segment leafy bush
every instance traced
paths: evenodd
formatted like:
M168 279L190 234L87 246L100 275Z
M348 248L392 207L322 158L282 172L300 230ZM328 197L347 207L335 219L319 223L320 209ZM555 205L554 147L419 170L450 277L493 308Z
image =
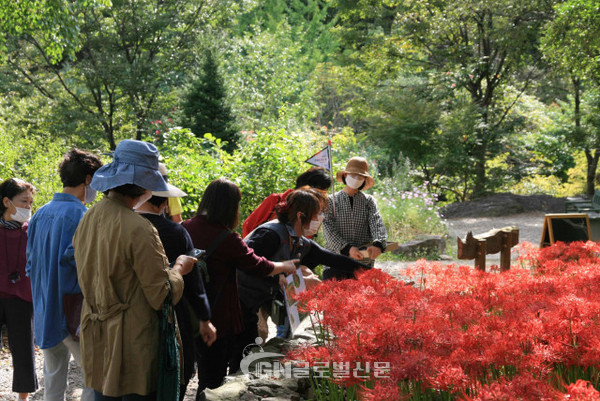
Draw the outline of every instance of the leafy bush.
M68 148L64 142L36 136L29 136L20 132L7 132L0 123L0 152L2 156L0 163L0 181L15 177L32 183L38 190L34 200L34 210L51 200L54 193L63 188L57 171L59 163Z
M189 218L195 213L204 190L211 181L220 177L229 178L239 186L242 192L241 217L242 221L271 193L281 192L294 186L297 176L311 166L303 161L325 146L327 138L331 138L333 143L334 172L343 169L348 159L356 155L366 156L369 161L372 175L376 178L376 186L370 191L376 198L391 240L404 241L422 234L443 233L443 225L433 204L433 198L426 193L424 186L412 190L410 168L409 164L392 164L388 170L394 175L388 178L382 176L379 170L387 161L382 151L374 146L365 146L364 137L355 136L351 130L327 130L292 133L281 130L258 132L244 131L238 147L232 154L226 152L224 142L210 134L198 139L189 129L169 127L171 122L155 120L155 132L145 139L156 144L169 171L170 182L184 190L189 195L182 198L183 218ZM17 129L8 130L9 124L0 121L0 179L18 177L31 182L39 189L35 199L34 210L51 200L54 193L62 189L57 170L62 157L70 147L65 139L40 135L28 135ZM105 157L104 162L111 162L110 157ZM337 189L342 189L342 184L338 183Z
M242 192L241 216L242 220L269 194L283 191L294 186L296 177L311 166L303 162L322 147L325 140L323 135L311 132L291 133L280 130L269 132L244 132L245 136L240 139L239 147L229 155L224 149L224 142L210 134L198 139L187 129L176 128L164 132L160 132L151 138L157 146L169 170L170 182L187 192L188 196L182 199L182 205L184 209L184 217L191 217L196 210L204 190L211 181L222 176L235 182Z
M587 163L583 152L577 152L574 158L576 163L574 167L567 170L567 182L562 182L557 176L548 176L539 174L535 174L524 178L511 188L512 192L522 195L545 194L555 196L571 196L581 194L585 192L586 179L585 175Z
M535 174L525 177L517 183L505 189L514 193L523 195L540 194L546 194L558 197L563 197L581 194L585 192L586 180L586 174L587 162L583 151L577 151L574 157L575 166L567 170L567 178L566 182L562 182L557 176L548 176L544 174Z
M426 182L420 186L405 190L401 187L393 186L394 178L385 178L379 188L379 192L374 193L388 233L388 238L393 241L404 242L411 240L423 234L430 234L441 235L446 233L446 228L440 215L435 196L428 192Z

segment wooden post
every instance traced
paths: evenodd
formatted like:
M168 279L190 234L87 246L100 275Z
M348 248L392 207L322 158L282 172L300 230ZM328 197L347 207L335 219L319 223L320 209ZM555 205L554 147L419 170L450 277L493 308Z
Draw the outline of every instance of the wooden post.
M501 263L500 265L501 271L506 271L510 269L510 260L511 248L519 243L519 229L515 228L511 228L510 230L503 230L502 244L501 257Z
M511 260L510 256L511 252L510 240L511 234L510 232L502 232L502 240L500 256L500 271L508 271L510 268Z
M479 239L477 245L477 251L475 259L475 264L476 268L482 271L485 271L486 265L487 242L486 239Z

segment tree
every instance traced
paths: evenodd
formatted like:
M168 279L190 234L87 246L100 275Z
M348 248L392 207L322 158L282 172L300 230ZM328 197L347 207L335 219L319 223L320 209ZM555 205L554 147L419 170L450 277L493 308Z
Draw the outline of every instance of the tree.
M350 0L339 0L342 36L349 55L346 60L365 63L364 59L353 57L355 53L363 53L365 48L379 49L380 57L389 60L390 65L401 63L412 65L414 71L429 71L432 93L444 91L449 87L457 94L461 91L468 93L471 103L477 111L477 119L472 132L466 132L472 164L463 167L472 170L474 177L474 197L481 196L487 191L486 164L499 150L498 146L506 130L502 127L511 108L519 95L511 102L498 102L504 87L510 83L519 85L523 94L536 72L535 67L540 61L536 46L540 29L551 14L551 6L542 0L504 0L496 3L483 0L468 0L448 1L426 0L414 2L372 0L358 3ZM392 42L394 46L384 47Z
M141 139L148 125L149 116L162 110L165 106L160 103L161 97L179 85L183 85L186 71L193 62L192 49L205 22L218 18L220 9L207 1L177 0L156 2L148 0L114 0L110 6L98 6L75 14L78 18L78 41L82 44L74 56L64 55L57 62L47 51L43 43L44 37L35 33L25 33L8 44L9 53L6 61L29 84L50 99L67 99L71 106L88 115L101 127L106 140L113 149L116 145L115 132L126 131L125 135Z
M599 131L600 127L594 117L600 110L599 104L586 119L593 123L586 129L582 121L581 103L583 89L586 82L593 85L596 90L600 89L600 12L600 0L570 0L556 4L556 18L548 24L544 44L545 54L558 65L560 69L570 75L572 83L572 91L574 98L574 127L571 139L573 145L584 150L587 162L586 185L586 193L590 195L594 194L596 173L600 156L600 138Z
M0 32L4 33L0 35L0 62L5 56L7 39L24 35L32 35L38 37L38 42L50 59L57 61L61 59L64 53L72 55L79 46L77 12L86 12L101 5L107 5L109 0L76 0L72 1L62 0L47 0L43 1L27 0L16 1L12 0L0 0Z
M225 149L230 152L236 147L237 139L237 134L234 128L234 120L231 114L231 110L227 103L227 98L225 88L212 50L207 50L201 76L192 85L183 107L184 114L193 133L201 137L206 133L210 133L217 138L227 142Z
M222 41L222 59L225 82L231 96L231 105L242 130L257 131L279 127L303 129L314 124L318 111L315 101L315 71L322 64L333 58L339 47L337 35L333 30L336 18L329 1L325 0L267 0L255 3L254 7L237 16L229 37Z

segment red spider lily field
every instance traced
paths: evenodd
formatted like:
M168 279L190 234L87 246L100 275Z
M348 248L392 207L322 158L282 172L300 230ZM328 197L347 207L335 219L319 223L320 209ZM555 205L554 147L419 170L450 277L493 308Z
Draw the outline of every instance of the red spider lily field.
M599 400L600 358L600 245L592 242L560 243L541 250L525 243L517 264L506 272L481 272L469 267L420 261L408 272L415 285L407 285L375 268L365 272L356 280L330 281L300 295L306 312L311 312L321 341L318 345L294 350L288 356L289 360L308 362L313 370L311 382L316 399L331 400Z

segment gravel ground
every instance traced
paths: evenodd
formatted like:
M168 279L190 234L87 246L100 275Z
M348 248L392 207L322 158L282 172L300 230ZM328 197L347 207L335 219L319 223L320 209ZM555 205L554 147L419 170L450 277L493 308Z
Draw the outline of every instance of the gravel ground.
M500 228L508 226L517 226L520 230L519 242L528 241L539 245L544 218L544 212L530 212L500 217L470 217L447 219L449 238L454 239L458 236L463 237L471 230L475 235L483 233L495 228ZM8 350L8 344L4 340L4 346L0 353L0 401L14 400L16 395L11 392L12 374L12 367L10 354ZM72 359L69 374L67 397L68 401L79 399L82 385L80 369ZM43 359L41 351L36 350L36 367L40 389L29 398L34 401L43 400ZM377 266L393 275L401 278L403 269L412 262L380 262ZM186 400L190 401L194 400L197 383L194 378L188 387ZM499 254L486 256L488 264L499 264ZM443 263L450 264L455 263L473 266L473 261L448 260ZM273 326L270 331L275 331Z
M464 238L469 231L472 231L474 235L482 234L490 230L511 226L516 226L519 230L519 243L527 241L536 244L540 243L545 212L529 212L499 217L472 217L448 219L447 221L448 231L450 238L456 238L457 236Z
M468 217L447 219L446 221L451 249L447 249L448 254L456 255L456 237L464 238L470 230L474 235L482 234L490 230L513 226L519 228L519 243L528 242L538 246L540 242L545 212L528 212L498 217ZM415 262L386 262L377 263L376 266L396 277L403 278L402 270ZM473 266L474 260L458 260L450 258L441 262L447 264L455 264ZM500 260L500 253L492 254L486 256L486 265L498 265ZM514 260L519 256L514 247L511 259Z
M4 346L0 353L0 401L14 401L16 398L16 394L11 392L12 382L12 364L7 342L4 340ZM83 383L81 370L72 358L71 360L68 377L68 384L66 397L67 401L72 401L80 399ZM43 373L43 356L41 351L36 348L35 356L36 364L36 370L38 379L39 387L38 391L31 395L29 399L33 401L42 401L44 392ZM186 400L191 401L195 400L195 394L197 387L197 381L194 379L188 387L186 395Z

